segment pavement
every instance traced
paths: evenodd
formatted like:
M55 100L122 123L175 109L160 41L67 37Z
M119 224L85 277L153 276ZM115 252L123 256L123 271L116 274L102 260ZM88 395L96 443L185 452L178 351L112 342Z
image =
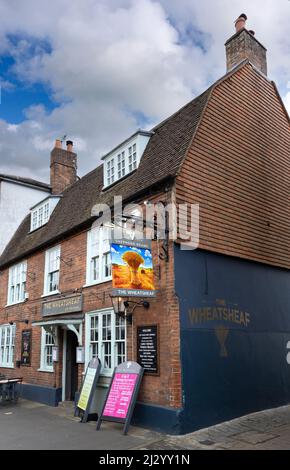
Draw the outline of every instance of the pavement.
M183 450L195 449L210 450L216 449L221 450L229 449L234 450L290 450L290 406L281 407L252 414L182 436L171 436L144 429L139 427L131 426L127 436L122 435L122 425L103 421L100 432L95 430L96 422L91 422L84 424L80 423L78 418L74 417L71 404L64 404L56 408L25 400L19 400L17 405L6 404L0 407L0 450L19 450L23 449L36 450L57 450L61 449L70 450Z

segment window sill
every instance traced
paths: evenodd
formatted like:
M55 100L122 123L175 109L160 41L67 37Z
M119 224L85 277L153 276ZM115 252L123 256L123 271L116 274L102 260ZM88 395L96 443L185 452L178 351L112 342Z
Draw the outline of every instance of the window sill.
M55 292L46 293L42 295L41 294L41 298L47 297L60 294L62 293L59 291L53 291Z
M0 363L0 368L10 369L14 369L14 365L1 365Z
M23 299L25 300L22 300L18 302L10 303L5 305L5 309L7 307L18 305L24 303L26 303L24 302L28 299Z
M95 281L90 283L85 283L87 284L83 285L83 288L91 287L97 285L105 283L112 281L112 276L107 278L106 278L99 281Z
M38 372L53 373L54 372L53 368L52 370L43 368L41 368L37 369Z

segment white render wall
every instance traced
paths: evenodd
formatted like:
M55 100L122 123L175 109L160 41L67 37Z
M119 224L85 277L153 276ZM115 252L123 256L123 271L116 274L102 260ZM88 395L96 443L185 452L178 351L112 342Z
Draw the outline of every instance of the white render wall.
M43 190L8 181L0 181L0 254L2 253L5 247L26 215L29 214L31 207L49 195L48 191Z

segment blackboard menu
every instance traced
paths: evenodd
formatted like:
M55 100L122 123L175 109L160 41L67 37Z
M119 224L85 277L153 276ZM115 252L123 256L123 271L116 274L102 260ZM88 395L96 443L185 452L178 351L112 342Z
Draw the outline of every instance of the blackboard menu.
M158 365L158 325L148 325L144 326L137 326L137 360L140 365L144 368L144 373L151 374L159 374Z
M31 330L23 330L22 332L21 351L21 364L24 365L31 365Z

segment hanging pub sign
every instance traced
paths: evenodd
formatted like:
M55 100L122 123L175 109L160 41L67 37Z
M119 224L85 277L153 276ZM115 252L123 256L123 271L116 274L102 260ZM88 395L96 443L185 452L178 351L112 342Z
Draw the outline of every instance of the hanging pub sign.
M30 328L29 330L23 330L22 332L21 345L21 365L25 365L30 366L31 364L31 336L32 332Z
M76 406L75 415L79 415L82 414L81 422L84 423L88 421L88 419L93 398L96 390L97 384L99 377L101 368L101 364L98 358L94 358L89 362L82 385L78 402Z
M139 390L143 374L143 368L135 362L128 361L121 364L115 368L113 376L110 385L101 414L99 417L96 430L99 430L102 421L111 421L124 424L124 428L123 433L126 435L128 431Z
M144 368L144 373L158 375L159 371L158 341L158 325L148 325L144 326L137 326L137 360L140 365Z
M135 241L129 240L112 240L111 245L112 277L112 287L113 285L112 296L154 297L156 294L154 283L154 276L152 256L151 245L150 241L144 240L139 240Z

